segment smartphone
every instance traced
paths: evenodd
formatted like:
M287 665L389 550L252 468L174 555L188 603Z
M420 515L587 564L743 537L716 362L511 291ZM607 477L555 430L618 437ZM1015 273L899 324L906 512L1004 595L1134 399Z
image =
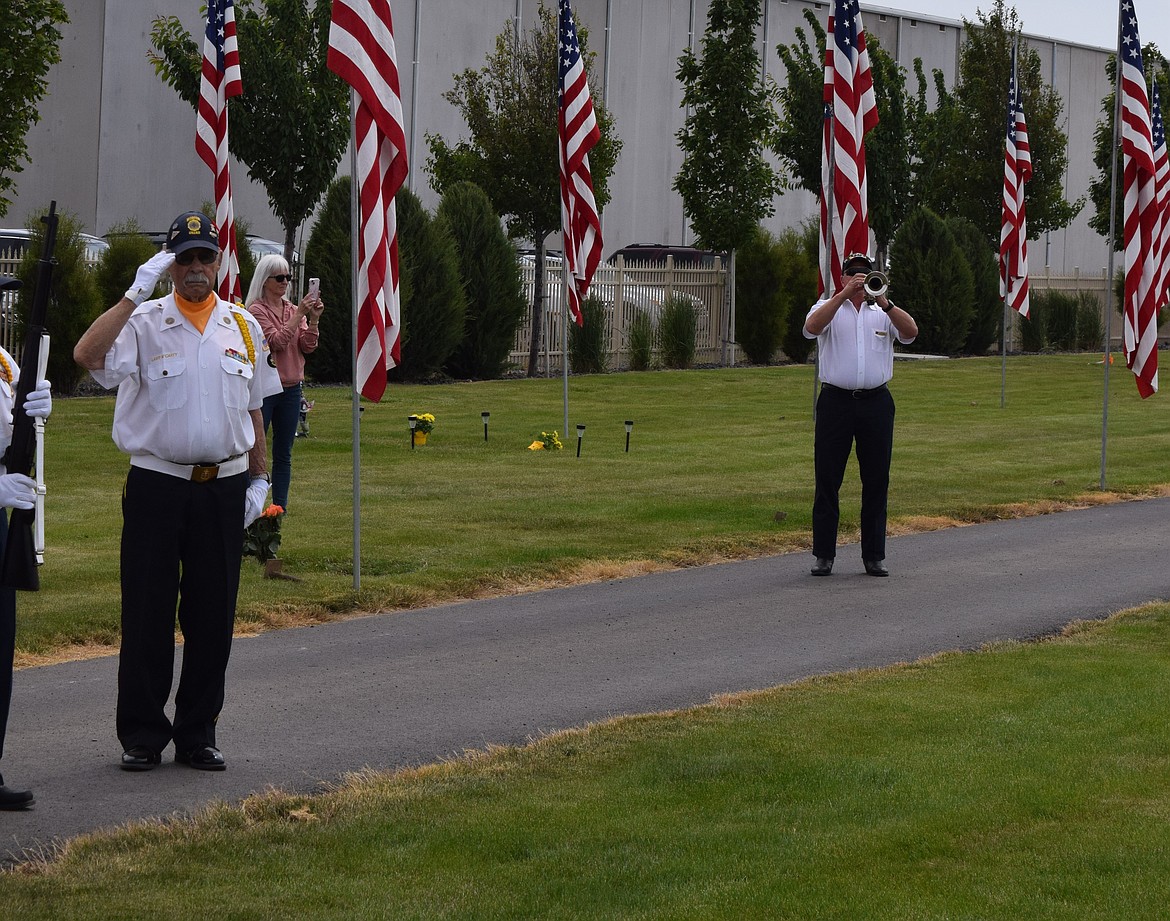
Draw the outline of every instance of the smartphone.
M318 297L319 295L320 278L309 278L309 285L307 293L309 297Z

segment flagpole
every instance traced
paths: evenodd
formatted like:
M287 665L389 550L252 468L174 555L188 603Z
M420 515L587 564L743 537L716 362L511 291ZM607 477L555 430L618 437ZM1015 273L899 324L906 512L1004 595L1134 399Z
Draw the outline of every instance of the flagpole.
M355 90L350 88L351 140L351 203L351 351L352 395L352 457L353 461L352 480L353 507L353 587L355 592L360 591L360 570L361 550L360 531L361 509L360 474L361 469L360 448L360 423L361 407L357 365L358 355L358 318L359 226L360 218L358 181Z
M1122 89L1121 5L1119 0L1118 9L1118 30L1115 63L1116 70L1115 85L1115 101L1110 173L1111 178L1110 197L1110 225L1108 241L1108 254L1105 301L1105 327L1102 425L1099 488L1104 491L1106 482L1107 434L1111 354L1111 321L1113 306L1116 222L1117 172L1117 154L1120 142L1121 101Z
M827 299L836 288L832 276L832 255L835 242L834 228L835 216L835 106L830 103L828 129L829 136L826 150L828 161L828 178L827 187L823 187L822 194L826 200L825 212L827 227L821 227L821 233L825 241L822 274L824 285L822 296ZM814 423L816 418L817 388L819 376L819 347L814 358L814 369L812 403L812 411Z
M1003 302L1003 318L1001 334L1001 410L1006 406L1006 363L1009 316L1009 302L1011 286L1009 277L1008 283L1004 285ZM1011 66L1012 70L1011 77L1015 92L1019 93L1017 68L1018 46L1018 35L1013 46ZM1009 126L1014 126L1015 120L1015 98L1009 98ZM1001 255L1001 273L1004 273ZM1009 97L1013 91L1009 90Z
M568 246L562 231L562 352L563 404L563 436L567 439L569 428L568 349L569 299L569 285L571 281L568 265Z

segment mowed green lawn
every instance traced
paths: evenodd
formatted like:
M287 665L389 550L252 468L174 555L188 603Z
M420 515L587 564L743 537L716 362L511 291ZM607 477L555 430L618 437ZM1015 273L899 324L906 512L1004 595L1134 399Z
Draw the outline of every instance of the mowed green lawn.
M311 436L296 440L290 510L283 527L282 566L302 582L265 580L256 561L245 561L240 606L241 629L298 617L319 618L505 592L613 571L612 566L677 565L764 552L809 549L812 495L812 367L789 367L587 376L570 380L570 426L586 425L579 459L574 430L559 453L526 450L540 432L563 428L561 380L522 380L389 388L382 404L365 404L361 426L361 591L354 593L352 403L344 388L312 388ZM891 499L892 525L939 517L979 520L1007 513L1018 503L1064 502L1098 489L1101 455L1102 369L1090 355L1012 359L1009 366L1007 405L1001 409L998 359L898 363L893 384L898 407ZM120 494L128 464L109 439L113 398L57 399L47 438L47 549L41 592L21 596L18 643L24 653L45 654L67 644L116 643L118 631ZM1157 397L1141 402L1128 372L1118 364L1112 372L1107 488L1138 494L1170 482L1170 415ZM407 415L434 412L438 423L425 448L410 449ZM851 462L843 497L843 539L857 526L859 484ZM628 454L623 422L635 422ZM491 412L486 443L480 412Z
M318 798L264 794L190 820L75 841L59 859L0 876L0 914L17 918L430 918L1156 919L1170 902L1170 754L1165 693L1170 677L1170 606L1156 605L1040 643L1013 644L877 671L816 679L679 713L633 717L394 776L365 776ZM773 549L807 549L811 498L811 368L778 368L590 377L571 381L571 421L588 425L579 460L573 436L558 455L523 450L541 429L560 428L560 383L525 381L393 389L363 420L363 592L350 591L349 404L344 392L316 390L311 437L299 441L283 559L305 582L264 581L248 563L244 606L251 616L300 608L320 615L588 576L595 561L689 563ZM1101 370L1089 355L1012 360L1007 407L1000 409L997 360L899 364L894 382L899 414L892 501L894 518L979 520L1096 493L1101 452ZM65 466L50 509L50 554L40 595L21 595L24 643L47 623L55 591L97 611L89 631L39 630L43 646L117 632L117 491L126 463L105 443L109 400L58 401L51 451L68 431L77 443L55 455L50 473ZM1167 414L1156 398L1142 403L1125 371L1113 371L1107 486L1126 495L1157 493L1166 481ZM427 447L410 452L404 417L415 410L435 412L439 424ZM625 418L636 420L630 453L623 452ZM856 523L856 485L850 481L848 524ZM493 413L485 445L479 411Z

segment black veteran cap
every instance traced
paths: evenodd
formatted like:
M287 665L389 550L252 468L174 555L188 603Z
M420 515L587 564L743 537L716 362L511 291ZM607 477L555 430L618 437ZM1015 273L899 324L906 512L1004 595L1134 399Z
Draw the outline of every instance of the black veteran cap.
M843 272L847 274L853 269L863 269L867 272L872 271L873 267L873 261L866 255L862 253L852 253L847 258L843 267Z
M179 215L172 224L167 236L166 250L178 254L194 248L204 248L219 251L219 244L217 231L213 221L200 212L190 211Z

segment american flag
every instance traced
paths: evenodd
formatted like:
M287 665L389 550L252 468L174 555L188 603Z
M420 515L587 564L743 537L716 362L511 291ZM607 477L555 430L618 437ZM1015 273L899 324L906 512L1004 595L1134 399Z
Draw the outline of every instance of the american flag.
M355 113L356 173L352 180L358 187L359 210L358 275L356 280L357 322L356 385L365 398L379 402L386 387L387 371L401 362L398 240L394 199L407 174L406 143L390 3L386 0L333 0L327 66L352 86L358 100Z
M202 62L200 96L198 104L195 150L214 174L215 218L224 255L220 268L219 297L234 302L241 300L238 256L228 159L229 154L227 100L243 92L236 35L233 0L209 0Z
M580 326L584 323L580 304L586 297L590 283L601 256L602 242L587 153L601 139L588 87L570 0L560 0L559 17L560 47L558 97L558 128L562 226L564 256L572 282L569 289L569 307L575 322Z
M1123 343L1128 367L1133 371L1140 396L1145 398L1157 391L1157 348L1156 287L1161 274L1157 249L1160 221L1152 123L1137 19L1132 0L1121 0L1121 23L1118 56L1120 75L1123 176L1123 237L1125 269Z
M1166 306L1170 290L1170 158L1168 154L1158 81L1154 80L1151 86L1151 123L1155 168L1155 178L1158 194L1159 227L1155 238L1158 269L1159 274L1155 286L1155 306L1159 311Z
M1025 116L1020 98L1017 64L1017 48L1013 48L1009 89L1008 115L1005 148L1005 162L1000 249L1000 291L1007 305L1026 317L1029 311L1029 282L1025 204L1025 184L1032 176L1032 165Z
M846 254L869 252L869 240L866 169L864 136L878 124L878 112L858 0L836 0L827 25L831 38L826 45L824 91L825 114L822 157L822 188L820 218L820 272L824 274L826 251L831 253L830 278L820 278L820 291L825 292L838 284ZM831 186L832 214L828 213Z

